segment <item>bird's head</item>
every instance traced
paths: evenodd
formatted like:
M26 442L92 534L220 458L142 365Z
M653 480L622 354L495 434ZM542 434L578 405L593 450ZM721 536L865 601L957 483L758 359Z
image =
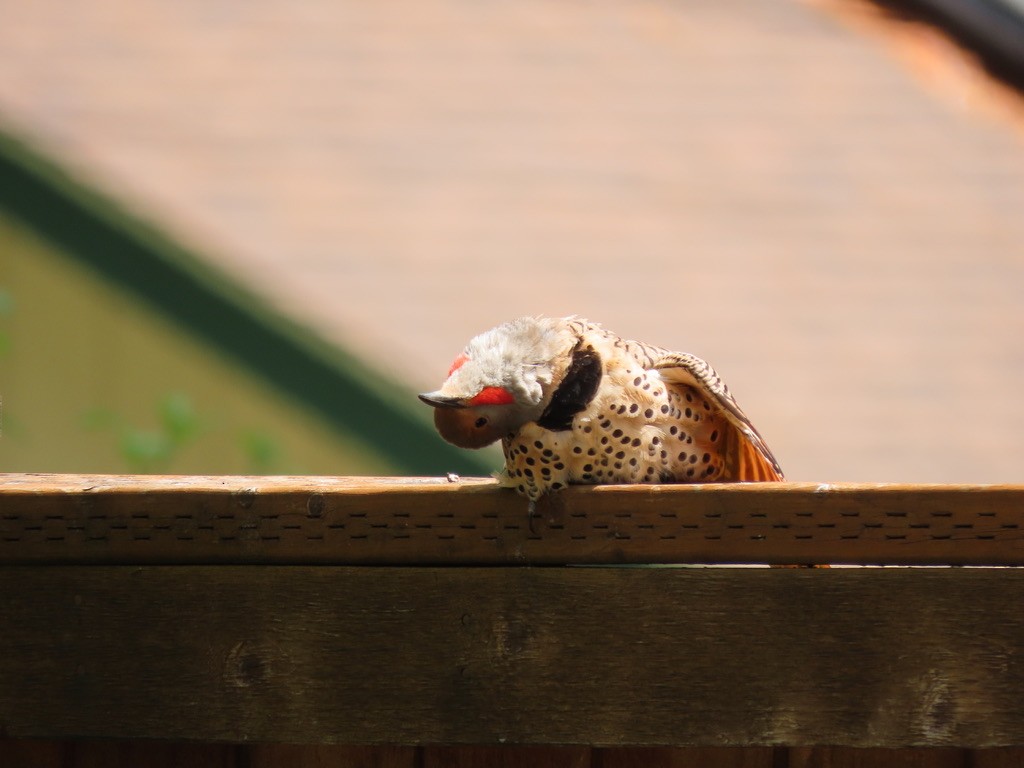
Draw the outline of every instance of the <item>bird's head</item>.
M472 339L450 367L447 378L439 390L418 395L422 401L435 408L434 421L441 436L450 443L463 448L481 448L517 431L523 425L540 417L550 396L552 386L569 356L573 341L570 336L560 330L556 320L527 317L505 323Z

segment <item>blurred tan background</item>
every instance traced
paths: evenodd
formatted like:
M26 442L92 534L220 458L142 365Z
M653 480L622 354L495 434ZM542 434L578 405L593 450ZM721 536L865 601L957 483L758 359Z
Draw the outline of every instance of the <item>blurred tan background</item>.
M1024 141L1018 94L1001 86L939 33L897 22L863 5L779 0L576 2L208 2L4 0L0 32L0 123L203 253L212 263L275 307L414 391L435 387L468 337L515 315L578 313L630 337L701 355L717 367L778 455L789 479L825 481L1024 482Z

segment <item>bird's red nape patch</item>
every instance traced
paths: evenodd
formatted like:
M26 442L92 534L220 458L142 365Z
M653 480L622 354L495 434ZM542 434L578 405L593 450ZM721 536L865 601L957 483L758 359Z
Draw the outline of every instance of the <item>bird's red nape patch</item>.
M486 387L468 401L468 405L474 406L489 405L501 405L514 403L515 399L511 392L504 388L500 387Z
M460 354L452 363L449 369L448 374L449 377L456 371L464 365L469 359L465 354Z

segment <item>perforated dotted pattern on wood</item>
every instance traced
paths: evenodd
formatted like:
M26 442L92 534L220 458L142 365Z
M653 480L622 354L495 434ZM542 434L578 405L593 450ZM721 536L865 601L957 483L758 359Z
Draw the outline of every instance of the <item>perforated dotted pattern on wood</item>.
M604 486L571 488L543 501L531 521L524 500L489 480L430 478L293 478L0 475L0 562L251 563L425 564L704 563L832 563L1024 565L1024 487L772 484L684 486Z

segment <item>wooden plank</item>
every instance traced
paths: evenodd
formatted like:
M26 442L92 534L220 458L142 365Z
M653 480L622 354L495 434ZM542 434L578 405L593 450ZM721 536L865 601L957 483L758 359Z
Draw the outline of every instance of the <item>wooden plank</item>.
M974 750L970 752L971 760L968 768L1024 768L1024 747L1011 747Z
M587 747L556 746L552 747L461 746L427 746L422 749L422 768L478 768L483 765L489 768L591 768L591 749Z
M245 745L195 745L161 742L88 742L0 739L0 765L22 768L88 768L92 766L138 768L181 765L226 768L237 765L252 768L428 768L486 765L503 768L559 766L584 766L596 768L851 768L1016 768L1024 767L1024 747L1011 747L968 750L953 748L916 748L894 749L836 747L634 747L630 748L546 747L413 747L263 744Z
M777 756L786 757L786 748L758 747L643 747L639 748L607 748L595 750L594 768L783 768L776 761Z
M531 527L522 498L488 480L429 478L337 478L147 477L0 475L0 563L229 563L392 564L808 563L1024 565L1024 486L961 486L754 484L573 487L544 500Z
M142 741L84 741L64 743L65 758L62 768L179 768L184 765L190 768L237 768L237 747L224 744L192 744Z
M68 768L66 757L66 745L58 741L44 741L0 738L0 766L23 766L29 768Z
M375 746L260 744L238 747L243 756L241 764L249 768L423 768L415 747Z
M952 748L895 749L835 747L790 748L787 768L877 768L881 766L888 768L973 768L972 753L968 750Z
M1024 767L1024 747L1011 747L970 750L951 748L917 748L895 749L834 747L694 747L592 748L582 747L414 747L261 744L249 745L194 745L159 742L83 742L0 739L0 765L24 768L88 768L92 766L138 768L181 765L226 768L236 765L258 768L428 768L488 765L503 768L559 766L592 766L596 768L825 768L1016 768Z
M729 746L820 744L859 746L1000 746L1024 743L1024 572L1011 569L704 569L654 568L64 567L0 567L0 733L27 738L130 738L368 744L531 744Z

